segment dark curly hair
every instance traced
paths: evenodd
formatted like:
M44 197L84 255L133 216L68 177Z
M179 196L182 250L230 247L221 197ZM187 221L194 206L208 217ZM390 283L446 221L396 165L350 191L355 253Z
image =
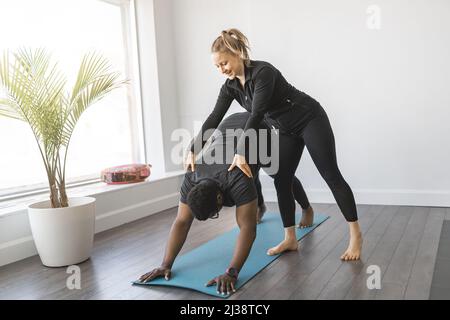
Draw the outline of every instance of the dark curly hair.
M218 211L217 195L221 192L220 186L216 181L207 179L209 180L203 180L201 181L191 189L187 196L187 204L191 210L194 217L201 221L207 220L210 216Z

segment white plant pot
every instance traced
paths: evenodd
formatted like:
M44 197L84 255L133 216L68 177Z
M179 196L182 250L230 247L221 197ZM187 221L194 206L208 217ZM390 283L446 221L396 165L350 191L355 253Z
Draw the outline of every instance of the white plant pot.
M35 203L28 206L28 211L31 228L36 247L42 262L45 266L52 267L58 267L76 264L87 260L90 256L93 245L93 241L95 226L95 198L91 197L77 197L68 199L69 206L64 208L51 208L50 200Z

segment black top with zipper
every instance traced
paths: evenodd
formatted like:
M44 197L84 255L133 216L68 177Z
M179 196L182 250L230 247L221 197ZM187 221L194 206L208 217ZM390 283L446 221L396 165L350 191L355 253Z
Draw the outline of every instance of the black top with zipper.
M243 88L238 78L228 79L222 86L215 107L203 124L200 132L189 149L197 155L210 136L204 134L209 129L216 129L228 110L234 99L251 114L245 125L245 130L252 129L257 130L260 123L264 118L271 127L279 129L283 133L293 134L300 132L307 122L321 112L320 104L310 96L288 83L279 70L267 62L250 60L250 66L244 65L245 83ZM245 148L243 138L237 145L236 154L245 155Z

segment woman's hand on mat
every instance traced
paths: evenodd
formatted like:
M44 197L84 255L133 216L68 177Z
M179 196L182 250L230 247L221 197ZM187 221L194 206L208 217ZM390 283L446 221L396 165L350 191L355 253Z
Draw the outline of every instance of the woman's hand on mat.
M240 154L235 154L233 161L231 165L228 170L229 171L233 170L236 166L244 173L247 177L252 178L253 176L250 168L246 161L245 156L239 155Z
M236 291L234 286L237 280L236 278L232 277L225 273L225 274L219 276L209 281L206 285L208 287L217 284L217 293L224 295L227 294L227 295L231 293Z
M184 169L186 172L190 168L193 173L195 169L195 154L191 151L189 151L186 156L184 160Z
M163 277L167 280L170 280L171 274L171 270L170 268L162 267L163 266L156 268L149 272L144 274L139 279L140 282L148 282L158 277Z

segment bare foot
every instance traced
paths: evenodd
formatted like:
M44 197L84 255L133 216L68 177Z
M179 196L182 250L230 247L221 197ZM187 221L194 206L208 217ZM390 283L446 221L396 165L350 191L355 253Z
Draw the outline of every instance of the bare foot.
M296 239L291 239L293 240L283 240L281 243L274 247L269 249L266 253L270 256L274 255L279 254L286 251L293 251L298 250L298 243Z
M313 223L314 217L314 212L311 206L310 206L306 209L302 210L302 215L300 223L298 224L298 228L302 228L311 227Z
M359 232L359 233L355 235L350 237L349 245L347 249L341 257L341 260L348 261L350 261L359 260L361 256L361 252L363 240L361 232Z
M260 206L258 206L257 213L256 223L259 224L261 221L267 209L266 205L264 203Z

